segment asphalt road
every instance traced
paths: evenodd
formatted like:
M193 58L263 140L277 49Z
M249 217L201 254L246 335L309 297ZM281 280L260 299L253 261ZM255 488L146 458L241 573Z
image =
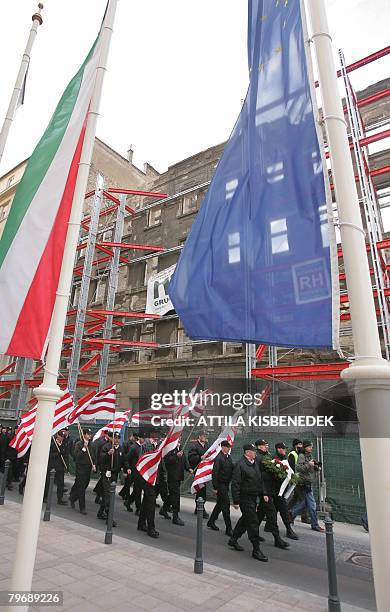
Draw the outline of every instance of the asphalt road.
M250 556L251 546L245 535L240 543L245 547L245 552L237 552L228 548L222 518L219 519L220 532L214 532L204 526L204 561L222 568L307 591L324 597L328 596L325 535L311 531L310 526L296 521L294 528L301 539L297 542L289 540L291 544L287 551L274 548L272 534L262 534L267 539L261 546L270 559L267 564L254 561ZM340 598L342 602L370 610L375 610L375 605L372 572L370 568L369 536L360 527L341 524L335 524L335 545L338 581ZM181 517L185 523L184 527L177 526L159 516L156 508L156 527L160 533L160 538L156 540L137 530L137 518L134 513L127 512L123 505L121 498L116 496L115 518L119 526L113 531L122 537L137 541L193 559L195 554L196 518L193 513L194 503L191 499L182 499ZM105 523L96 517L97 507L94 503L94 495L90 487L87 493L87 516L81 515L78 510L57 505L54 492L53 499L52 514L90 526L102 531L102 540L104 540ZM13 492L6 491L6 497L19 502L23 499L18 493L16 482ZM240 513L232 509L233 526ZM206 505L208 511L213 507L213 503L209 501ZM285 529L280 525L282 537Z

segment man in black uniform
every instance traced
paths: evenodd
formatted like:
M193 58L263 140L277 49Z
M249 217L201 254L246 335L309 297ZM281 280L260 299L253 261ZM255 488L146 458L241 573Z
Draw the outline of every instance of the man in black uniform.
M179 526L185 526L179 515L180 509L180 490L181 484L184 480L185 470L189 470L188 462L182 450L180 450L180 442L177 447L171 451L165 456L164 461L166 467L167 475L168 489L169 495L167 500L162 509L165 513L161 511L162 516L166 516L168 507L172 507L173 514L172 519L172 523Z
M140 457L144 453L143 449L144 437L141 435L134 434L134 444L131 445L124 461L124 468L128 476L131 475L133 483L133 490L131 494L128 498L128 501L126 506L129 511L133 502L135 502L136 510L136 515L139 516L141 507L141 502L143 486L144 481L136 469L136 465Z
M230 455L231 445L226 439L221 442L221 450L215 459L213 467L212 478L212 486L214 491L217 496L217 502L207 523L207 527L218 532L219 528L215 523L221 511L225 522L226 530L226 535L232 537L232 528L230 516L230 510L229 487L233 472L233 463Z
M103 446L110 440L106 432L102 437L97 439L93 444L95 455L95 464L100 472L100 455ZM96 496L95 499L95 503L100 505L103 497L103 493L102 474L100 473L99 478L93 490Z
M232 537L228 540L228 545L238 551L245 550L238 543L238 539L247 531L249 540L251 541L253 548L252 557L260 561L266 562L269 558L260 550L260 544L259 525L256 510L258 497L263 498L265 502L269 502L264 487L259 463L256 459L256 448L251 444L245 444L243 447L244 452L243 456L234 467L231 486L233 501L233 505L236 509L241 508L242 515L238 521L233 531Z
M75 462L76 476L75 480L70 492L69 498L71 503L71 507L74 508L77 500L79 501L80 514L86 515L85 492L90 480L91 471L96 471L94 451L90 444L91 437L92 437L90 429L82 429L83 439L78 441L74 446L73 453Z
M110 486L111 482L117 482L119 473L123 465L123 453L119 439L119 433L108 433L109 440L102 448L100 454L100 467L102 475L103 497L97 516L102 519L107 520L110 503ZM116 522L113 520L113 526L116 527Z
M267 469L267 460L272 461L272 458L268 451L269 446L267 441L263 440L257 440L255 444L257 451L256 461L258 461L262 474L264 485L267 491L268 496L268 500L260 499L258 509L258 520L260 525L265 516L267 517L267 529L273 534L275 546L282 549L289 548L289 543L283 540L280 536L277 521L277 511L275 507L274 500L278 493L282 482L277 476Z
M129 503L130 491L130 487L133 482L133 477L130 469L128 472L126 461L127 461L127 457L131 447L135 442L134 438L134 434L131 432L129 435L127 442L125 442L123 446L124 460L125 482L119 494L119 495L123 500L125 506L129 512L133 511Z
M68 468L65 458L66 450L63 444L64 434L61 429L54 437L51 442L48 465L48 470L46 480L44 496L45 501L47 498L49 483L49 473L51 469L55 470L54 482L57 487L57 503L60 505L66 505L68 501L63 500L64 488L64 475Z
M188 455L188 462L190 467L195 473L196 469L203 458L205 453L209 447L207 443L208 441L208 437L207 432L203 431L199 433L197 441L189 448ZM194 514L198 513L197 512L196 501L201 496L206 503L206 497L207 489L206 485L196 493L195 500L195 509ZM204 505L203 519L208 519L209 517Z

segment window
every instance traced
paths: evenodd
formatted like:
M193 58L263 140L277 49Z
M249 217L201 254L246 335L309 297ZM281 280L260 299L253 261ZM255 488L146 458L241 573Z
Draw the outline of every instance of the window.
M161 208L157 207L152 207L154 208L150 208L147 212L147 223L148 227L152 227L159 224L161 221Z
M80 293L80 285L76 286L74 288L72 299L72 305L75 309L78 306Z
M11 200L9 200L3 204L0 208L0 221L2 221L6 219L7 218L10 206Z
M149 278L153 275L157 273L158 269L158 256L154 257L152 257L146 260L145 264L145 268L144 285L147 285L148 283Z
M278 182L284 178L283 163L282 161L271 164L266 168L267 178L267 182L271 184Z
M234 232L228 235L228 250L229 264L232 264L240 262L240 236L239 232Z
M288 251L289 249L288 236L287 229L286 218L282 218L282 219L271 221L270 225L271 231L272 250L272 254L276 254Z
M192 344L190 340L186 334L183 328L179 327L177 331L177 359L186 359L192 357Z
M194 192L183 197L182 204L182 211L181 209L182 214L188 214L195 211L197 209L198 205L198 193Z
M318 210L319 210L320 223L322 242L324 248L325 248L329 247L330 243L329 239L329 235L327 208L326 204L320 206Z
M102 302L103 301L105 296L106 282L104 279L98 279L96 287L94 303Z
M10 175L12 176L8 177L7 182L7 188L8 188L12 185L13 181L14 183L15 175Z
M232 179L226 183L225 190L226 188L226 201L228 201L232 199L234 195L236 189L238 185L238 180L236 179Z

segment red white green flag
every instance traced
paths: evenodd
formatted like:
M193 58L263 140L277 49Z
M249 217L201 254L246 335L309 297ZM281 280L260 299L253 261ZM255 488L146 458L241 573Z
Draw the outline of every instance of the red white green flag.
M42 357L52 316L64 249L66 235L85 131L87 114L93 91L100 53L102 29L83 64L66 88L44 134L30 158L14 198L0 242L0 353L38 359Z

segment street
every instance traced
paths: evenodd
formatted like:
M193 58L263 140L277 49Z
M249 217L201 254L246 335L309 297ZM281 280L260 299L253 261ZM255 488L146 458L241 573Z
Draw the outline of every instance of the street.
M312 532L309 525L301 524L300 520L296 520L294 528L301 539L297 542L289 540L290 548L286 551L274 548L272 534L260 532L267 540L261 545L270 562L261 564L250 558L251 546L245 535L240 543L246 548L244 552L229 550L221 516L218 522L220 532L213 532L204 525L204 537L203 556L205 562L231 571L296 588L324 597L328 595L326 560L325 535ZM341 602L360 607L369 610L375 610L375 604L368 534L360 526L335 523L335 543L339 592ZM182 509L180 514L185 523L184 527L177 526L159 516L156 508L156 527L160 533L160 538L156 540L137 530L137 518L134 513L127 512L123 505L121 498L117 496L115 502L115 519L119 525L114 529L114 544L116 534L128 539L193 559L195 554L196 517L193 513L194 505L193 500L182 498ZM91 485L87 492L87 516L81 515L78 510L56 504L55 491L53 497L52 514L105 531L105 523L96 517L97 507L94 503L94 496ZM14 491L6 491L6 498L19 503L22 499L14 485ZM233 526L240 514L232 509ZM208 510L212 509L214 503L210 501L205 505ZM281 525L280 530L283 538L284 530ZM70 489L70 479L66 486Z

